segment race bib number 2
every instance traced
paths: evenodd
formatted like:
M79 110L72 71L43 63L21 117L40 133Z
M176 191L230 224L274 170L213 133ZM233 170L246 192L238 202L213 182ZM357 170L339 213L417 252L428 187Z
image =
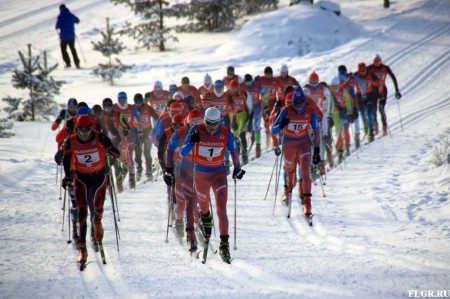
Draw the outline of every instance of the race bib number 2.
M93 152L95 153L83 154L77 154L77 159L80 164L83 164L87 166L88 167L90 167L92 164L100 161L99 153L97 152Z

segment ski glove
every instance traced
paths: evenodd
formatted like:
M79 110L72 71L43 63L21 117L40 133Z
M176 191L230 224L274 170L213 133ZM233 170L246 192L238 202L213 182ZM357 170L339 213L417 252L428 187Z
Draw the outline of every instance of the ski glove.
M320 148L318 147L314 147L313 162L314 165L317 165L320 161L321 160L320 153Z
M72 178L66 176L66 178L65 176L62 180L61 186L65 189L69 186L69 188L72 184Z
M236 178L240 180L244 176L245 172L246 171L240 168L234 168L232 178L235 179L236 179Z
M330 129L334 126L334 122L332 116L328 116L327 118L328 124L328 128Z
M400 100L401 99L401 95L399 91L400 90L396 90L395 96L397 100Z
M61 165L61 164L63 160L63 150L61 149L59 150L58 150L54 157L55 161L58 166Z
M171 168L166 168L163 178L167 186L172 186L174 184L175 180L173 173L173 169Z
M200 134L198 130L195 130L190 137L190 142L193 144L200 142Z
M289 118L285 118L283 119L282 119L279 125L279 128L282 129L287 125L290 123L290 119Z
M123 134L126 138L128 136L130 132L128 130L124 130L123 133Z
M358 110L355 106L353 109L353 113L352 113L354 117L354 120L357 120L359 115Z
M274 148L274 152L277 157L280 156L281 152L281 150L279 146L275 146Z

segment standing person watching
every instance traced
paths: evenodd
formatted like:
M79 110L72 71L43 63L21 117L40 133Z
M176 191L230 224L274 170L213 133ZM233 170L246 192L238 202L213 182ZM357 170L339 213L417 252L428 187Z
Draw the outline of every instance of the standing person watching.
M65 63L66 68L71 68L71 61L69 56L67 52L67 45L70 49L73 57L73 60L78 70L80 67L80 61L78 57L77 52L75 48L75 30L74 25L80 22L79 18L72 14L66 6L63 4L59 6L60 12L57 18L56 26L55 27L58 32L59 29L60 45L61 51L63 59Z

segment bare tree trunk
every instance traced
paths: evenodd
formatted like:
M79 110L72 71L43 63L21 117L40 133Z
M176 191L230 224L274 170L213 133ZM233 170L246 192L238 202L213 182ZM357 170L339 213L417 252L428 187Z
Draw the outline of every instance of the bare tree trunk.
M384 0L384 8L389 8L390 6L390 0Z
M159 26L160 32L163 32L163 22L162 5L162 0L159 0L159 19L160 23ZM162 35L161 33L160 47L159 45L160 51L164 51L165 49L164 41L162 39Z
M109 18L106 18L107 26L106 30L107 34L108 41L107 42L108 45L111 46L111 38L112 38L110 30L109 22ZM108 54L109 66L109 70L111 70L112 66L112 57L111 52L110 50ZM113 76L110 76L110 84L113 85L114 85L114 80Z

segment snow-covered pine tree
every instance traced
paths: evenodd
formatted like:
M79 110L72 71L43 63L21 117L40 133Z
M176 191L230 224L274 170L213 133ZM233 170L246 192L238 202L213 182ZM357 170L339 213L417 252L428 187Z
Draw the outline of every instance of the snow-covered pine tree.
M53 97L59 94L62 85L66 82L54 80L49 74L58 67L58 63L49 68L47 65L46 52L44 52L44 66L40 64L41 56L32 56L32 46L28 43L28 54L27 58L20 50L18 53L24 70L14 70L12 77L13 86L17 89L28 89L28 99L14 98L8 96L1 99L9 105L3 110L9 114L8 118L22 121L29 120L35 121L38 117L47 120L57 113L57 104Z
M6 119L0 119L0 138L8 138L15 135L12 131L13 125L14 124L13 121Z
M110 0L114 4L124 4L128 6L133 10L134 14L139 16L146 21L138 24L133 24L129 22L126 22L125 27L117 33L127 35L137 40L139 44L148 49L154 47L158 47L160 51L165 51L165 44L169 39L175 42L179 40L170 33L174 30L163 22L166 17L173 16L173 10L169 6L169 2L162 0Z
M266 10L273 9L277 9L278 4L279 0L245 0L243 6L243 11L247 12L246 13L246 14L257 13Z
M198 32L202 31L213 32L220 32L230 30L234 27L237 16L238 17L242 0L214 0L210 1L198 0L192 0L188 3L177 4L172 7L174 14L177 18L187 17L188 23L176 27L177 32Z
M123 73L130 69L134 67L134 65L124 65L117 57L114 64L112 60L112 56L120 54L127 47L117 38L113 38L114 32L114 28L110 27L109 22L109 18L106 18L106 32L100 32L104 40L96 42L91 41L94 46L93 49L102 53L102 55L108 58L108 64L98 64L98 67L93 70L93 74L101 77L104 81L109 81L111 85L114 85L114 79L122 77Z

